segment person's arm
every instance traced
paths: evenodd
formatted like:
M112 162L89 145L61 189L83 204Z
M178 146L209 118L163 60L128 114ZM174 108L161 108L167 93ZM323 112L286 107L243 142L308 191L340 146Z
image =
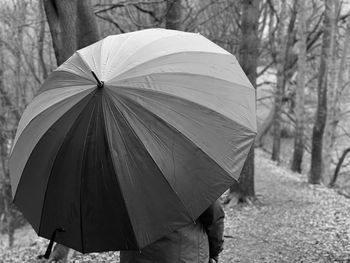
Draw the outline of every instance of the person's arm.
M208 236L209 242L209 257L217 262L219 254L223 249L224 237L223 239L224 225L224 218L225 214L219 201L217 200L214 204L209 207L199 218L200 222L203 224Z

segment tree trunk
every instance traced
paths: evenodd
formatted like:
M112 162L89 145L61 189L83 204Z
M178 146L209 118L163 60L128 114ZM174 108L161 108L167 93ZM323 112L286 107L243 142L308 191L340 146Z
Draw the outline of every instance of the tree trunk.
M333 176L330 181L329 185L330 187L334 187L339 174L339 172L343 163L344 160L348 153L350 153L350 148L348 148L344 150L338 162Z
M306 63L307 49L306 43L307 39L306 14L306 5L305 1L301 1L299 0L298 4L299 16L299 25L298 29L299 41L298 58L297 65L298 71L296 92L295 105L295 116L296 122L294 144L294 150L291 168L292 171L296 172L301 173L302 169L302 162L304 150L304 129L305 121L304 114L305 116L304 103L305 77L305 74L307 67Z
M77 48L80 49L100 40L100 36L97 21L93 12L93 8L92 8L90 0L77 0Z
M15 59L15 73L14 71L15 79L15 86L14 84L16 99L16 107L22 111L25 105L24 101L25 84L24 86L22 82L23 76L23 66L22 55L24 40L23 42L24 34L24 30L23 26L19 24L21 22L25 24L27 17L27 4L23 1L16 1L15 4L18 14L17 13L18 18L16 20L14 28L15 40L15 44L13 52Z
M45 13L43 3L41 0L39 3L39 11L40 15L39 16L42 21L40 23L39 35L38 40L38 54L40 67L42 71L42 79L44 79L45 80L48 76L48 72L46 64L44 60L44 49L45 29L45 24L46 26L45 19Z
M256 88L257 68L257 64L259 53L258 25L259 15L259 0L243 0L242 5L241 28L242 36L242 40L240 44L240 49L239 60L242 68L253 86ZM231 195L238 195L238 202L246 202L255 198L254 179L254 143L251 148L239 178L239 182L234 184L230 189Z
M261 126L255 139L255 147L262 147L263 145L263 139L265 135L269 132L274 123L275 109L275 102L274 99L271 103L271 107L268 115ZM277 52L275 35L275 31L274 18L275 14L274 11L275 9L270 6L269 11L269 22L268 29L269 37L268 37L271 50L271 56L274 64L275 63L276 63ZM269 5L273 5L273 0L271 0Z
M100 39L98 25L95 17L93 13L90 0L44 0L44 6L49 25L55 54L58 66L66 60L78 49L80 49L97 41Z
M278 49L276 57L277 69L277 79L275 95L275 104L274 108L275 110L273 126L273 139L272 154L271 159L279 163L280 161L281 139L281 129L283 120L282 115L283 98L285 94L285 88L287 80L287 71L290 64L290 50L294 43L294 28L296 17L296 6L298 0L294 0L292 12L291 14L287 32L284 31L286 26L284 21L287 14L287 4L286 0L282 0L281 7L280 17L278 31Z
M60 65L72 55L76 51L78 46L77 43L77 0L44 0L44 5L47 18L50 29L54 51L56 57L57 65Z
M77 50L93 43L100 39L98 25L94 14L92 8L90 0L43 0L46 14L48 21L52 38L53 46L56 58L57 65L61 64L66 60ZM56 245L51 255L49 260L61 260L61 262L67 262L69 254L71 250L62 245Z
M337 40L336 35L338 18L336 15L340 4L338 0L334 3L336 4L334 17L332 21L332 52L331 65L332 69L329 75L330 80L334 80L335 81L330 81L328 89L328 108L327 121L325 129L324 148L323 153L324 151L324 168L323 175L327 178L332 178L331 168L332 156L337 136L336 132L338 124L340 120L340 100L342 89L344 84L344 80L343 76L346 68L346 63L347 55L349 50L350 32L350 20L348 19L347 26L343 42L342 52L339 66L338 68L336 63L339 58L338 53L339 53L336 47L337 45Z
M275 111L275 107L274 102L273 102L269 113L258 131L257 135L255 139L255 147L262 147L263 145L263 139L270 129L273 123L274 115Z
M273 128L273 137L272 154L271 159L279 164L280 160L280 155L281 133L281 124L282 104L282 100L284 93L284 58L286 46L285 20L286 14L286 0L281 0L281 9L278 16L284 19L279 19L278 30L276 62L277 74L277 80L274 97L274 105Z
M1 128L0 145L0 155L1 163L0 165L2 170L0 174L0 201L3 202L4 208L4 212L6 223L6 232L8 235L8 244L10 248L13 246L14 240L14 230L13 226L14 218L11 207L12 203L12 194L11 190L9 173L7 164L8 152L8 138L7 140L8 133L6 124L11 122L9 116L5 117L6 115L6 109L12 108L16 109L13 112L17 122L19 117L18 108L16 104L18 103L17 99L14 101L10 99L5 88L4 80L5 66L3 47L4 48L2 31L0 31L0 97L0 124ZM17 95L19 89L16 89L15 94Z
M9 177L10 178L9 172L7 169L7 175L4 177L8 178L8 182L6 183L4 188L5 194L5 199L7 200L4 200L6 208L5 207L5 211L7 218L7 228L8 240L8 244L9 248L12 248L14 244L15 239L14 238L15 228L16 214L14 210L14 206L12 202L12 194Z
M179 30L183 30L182 19L182 13L181 0L167 0L166 3L167 3L166 14L166 25L165 25L167 29Z
M331 23L333 12L332 13L333 5L333 0L325 0L325 6L323 26L323 34L321 54L320 64L318 74L318 97L315 122L313 127L312 140L311 163L311 168L309 178L309 184L320 184L322 180L322 171L323 169L322 164L323 136L325 128L327 116L327 77L328 69L327 65L329 62L329 57L331 41L331 35L332 27Z

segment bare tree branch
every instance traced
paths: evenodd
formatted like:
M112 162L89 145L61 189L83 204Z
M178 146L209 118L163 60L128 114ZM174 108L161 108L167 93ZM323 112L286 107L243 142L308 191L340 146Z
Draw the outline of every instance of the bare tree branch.
M123 33L127 32L122 28L121 27L112 17L109 13L106 13L108 17L103 16L99 14L94 13L96 14L95 15L99 18L111 23L122 33Z
M112 10L116 8L119 8L127 6L133 6L143 4L158 4L163 3L166 1L164 0L155 0L151 1L126 1L118 3L112 4L96 4L95 7L102 7L106 6L108 7L94 12L96 14L94 15L101 13Z

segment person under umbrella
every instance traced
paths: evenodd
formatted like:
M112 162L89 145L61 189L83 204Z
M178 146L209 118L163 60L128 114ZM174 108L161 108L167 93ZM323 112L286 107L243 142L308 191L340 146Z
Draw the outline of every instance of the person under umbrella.
M120 256L120 263L145 263L150 262L173 263L213 263L218 262L219 254L223 249L224 212L218 199L216 202L203 212L195 222L177 230L151 244L145 248L139 251L121 251Z

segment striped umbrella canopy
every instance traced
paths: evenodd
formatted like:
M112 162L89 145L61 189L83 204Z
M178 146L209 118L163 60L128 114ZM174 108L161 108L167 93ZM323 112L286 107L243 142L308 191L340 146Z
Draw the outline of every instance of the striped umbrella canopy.
M150 29L111 36L78 51L54 71L43 84L37 95L24 111L18 127L9 162L14 202L40 236L49 238L55 229L63 228L65 232L56 234L56 241L83 253L114 250L127 250L140 249L174 230L192 222L238 178L256 133L255 91L234 56L199 34L163 29Z

